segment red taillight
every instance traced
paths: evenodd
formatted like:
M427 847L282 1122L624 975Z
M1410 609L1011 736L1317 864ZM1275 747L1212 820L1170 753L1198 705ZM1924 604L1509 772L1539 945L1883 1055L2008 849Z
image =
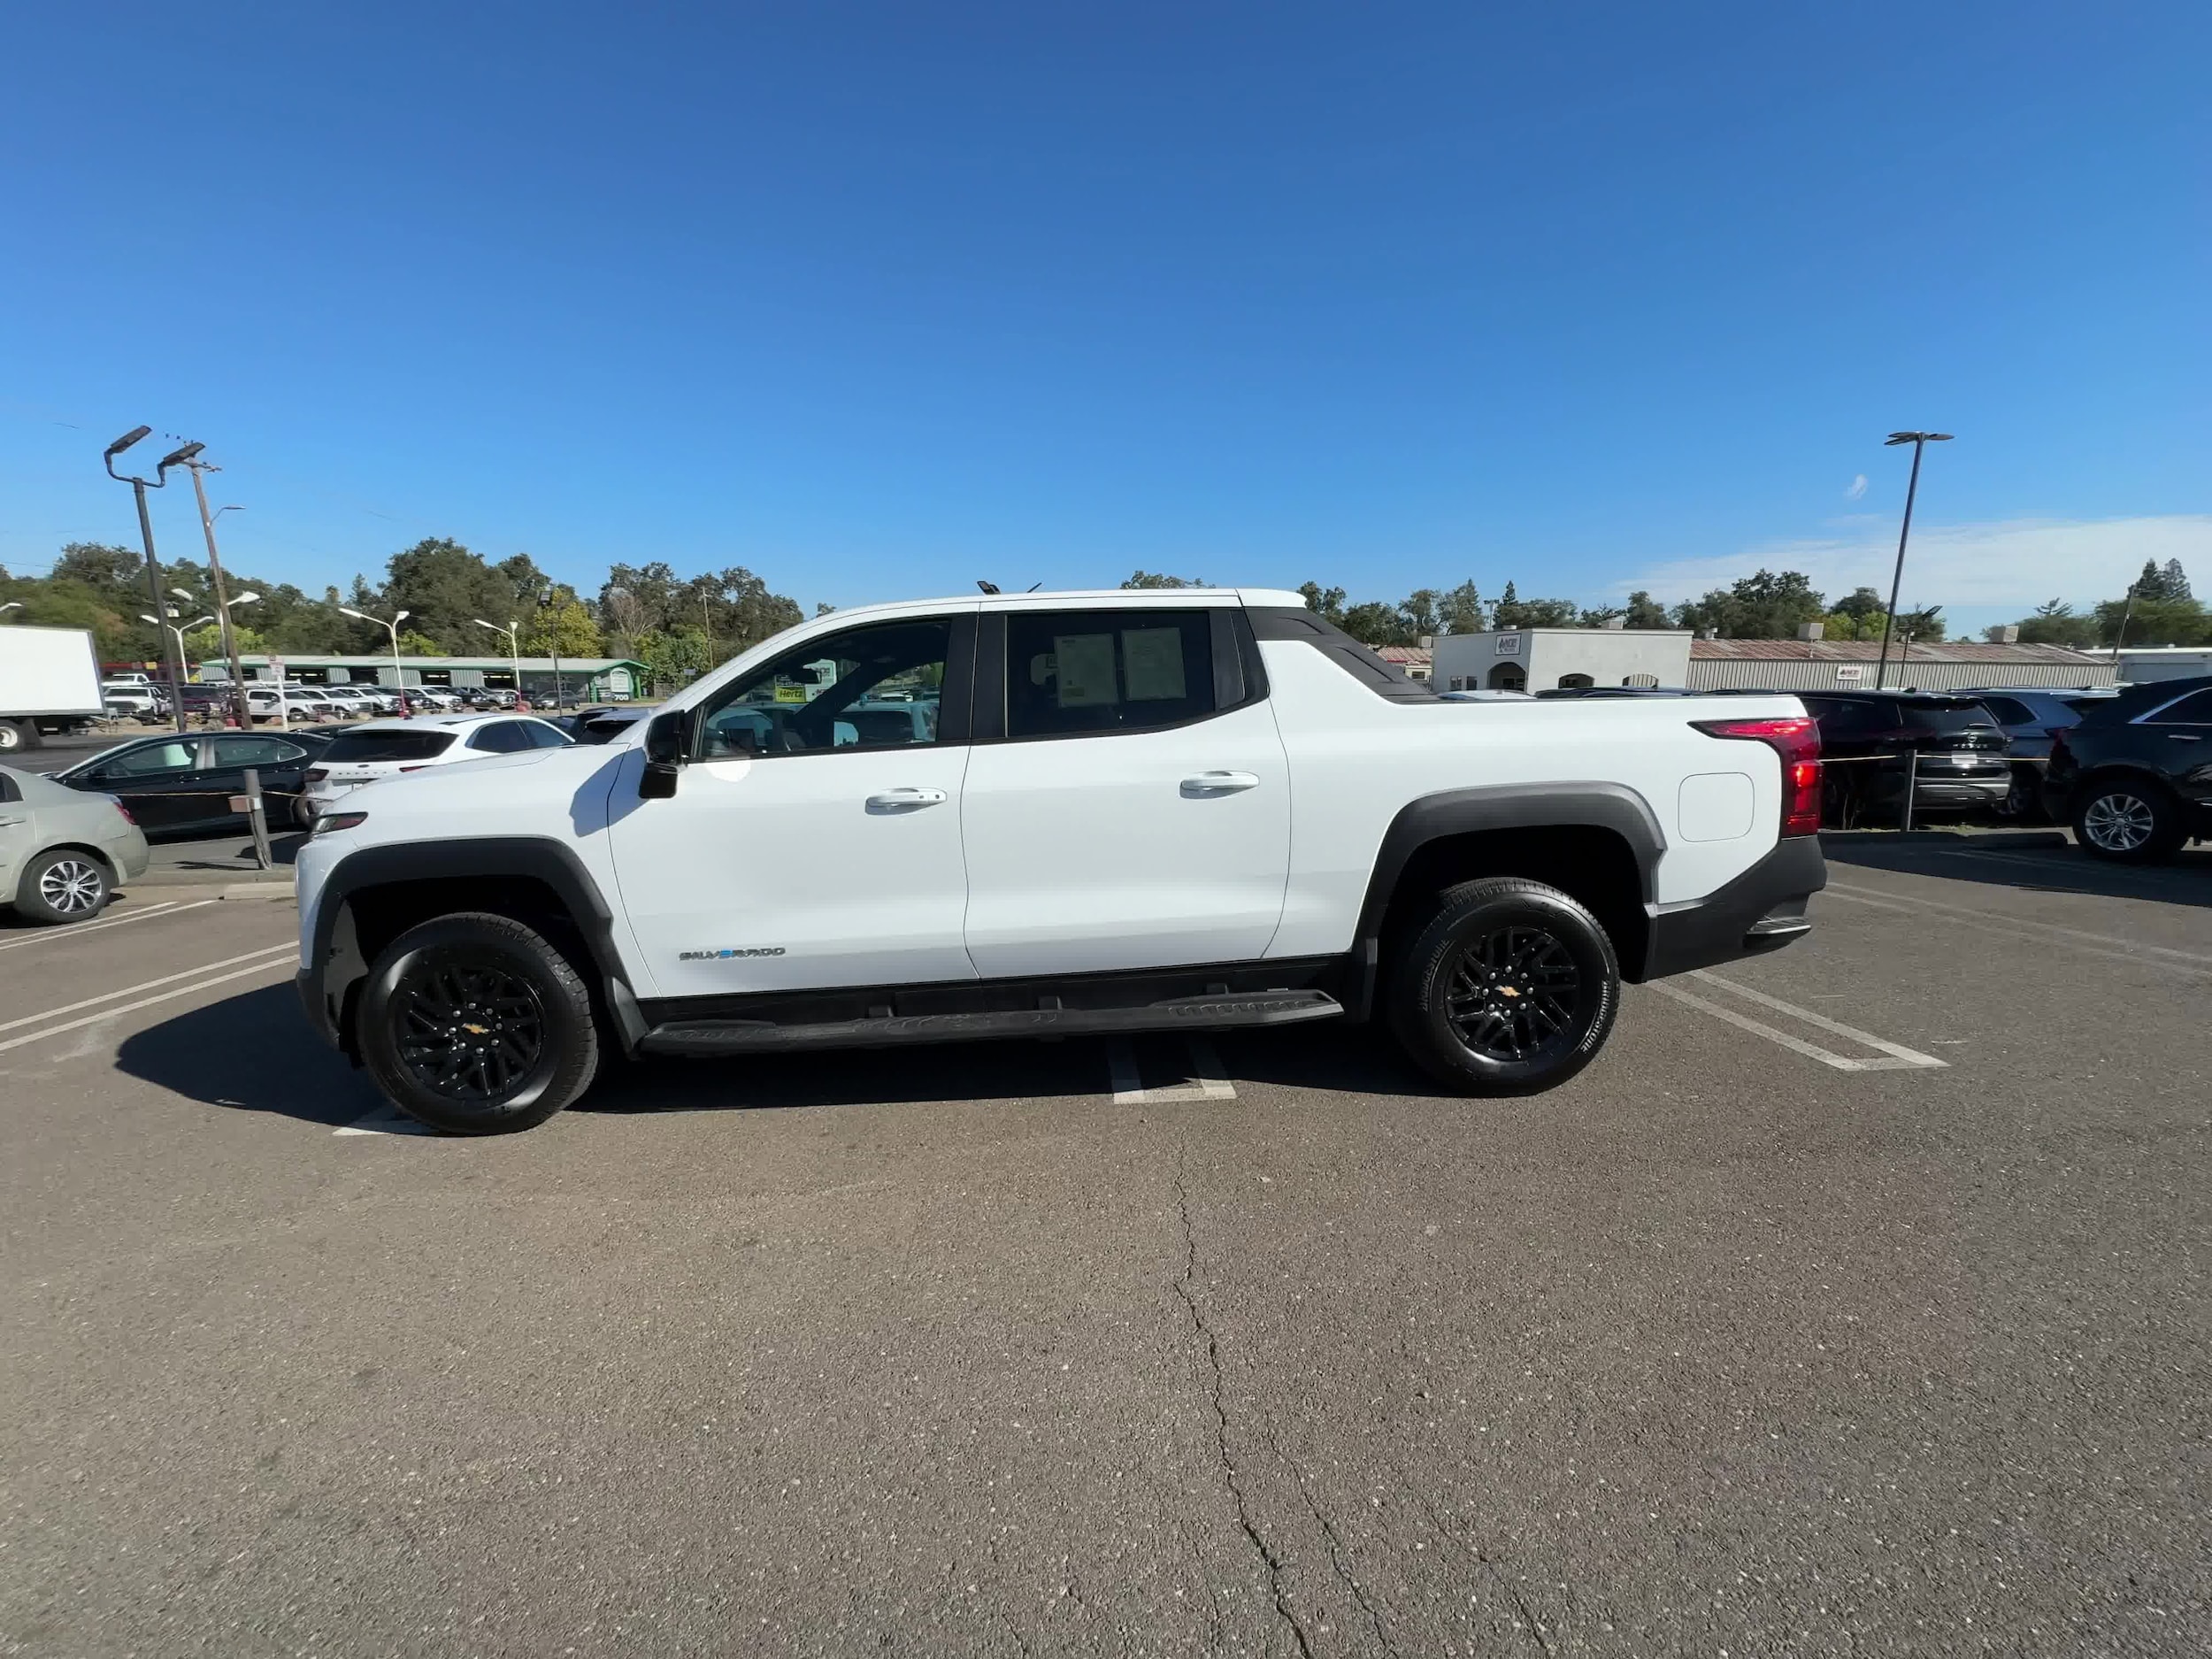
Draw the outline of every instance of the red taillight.
M1692 723L1697 729L1717 738L1763 741L1776 750L1781 760L1784 780L1782 833L1784 837L1812 835L1820 829L1822 787L1819 733L1816 723L1808 716Z

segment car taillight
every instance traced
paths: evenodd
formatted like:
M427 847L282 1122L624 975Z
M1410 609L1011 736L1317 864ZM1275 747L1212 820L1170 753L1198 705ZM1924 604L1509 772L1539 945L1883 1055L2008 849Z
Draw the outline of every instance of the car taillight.
M328 775L327 770L323 768L311 768L305 773L305 781L311 783L325 780Z
M1771 718L1691 722L1697 729L1718 738L1762 741L1776 750L1781 760L1783 775L1783 812L1781 833L1786 838L1815 834L1820 829L1822 787L1819 733L1816 723L1808 716Z
M121 798L110 795L105 797L112 803L119 814L127 822L135 825L136 820L127 805Z

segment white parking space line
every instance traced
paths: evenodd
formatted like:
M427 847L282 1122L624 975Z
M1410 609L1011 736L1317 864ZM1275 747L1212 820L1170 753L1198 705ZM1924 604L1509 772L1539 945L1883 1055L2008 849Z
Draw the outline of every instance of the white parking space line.
M2200 977L2212 973L2212 955L2147 944L2124 938L2020 918L1961 905L1831 881L1824 892L1844 901L1873 909L1908 914L1931 912L1973 926L2017 938L2046 940L2090 954L2119 960L2133 960Z
M288 942L204 964L35 1014L0 1023L0 1033L15 1030L141 992L196 978L215 969L226 968L295 949Z
M0 951L13 950L38 944L60 942L163 915L172 915L212 904L218 901L211 899L188 902L168 901L142 910L133 911L111 919L43 931L33 936L0 942Z
M1661 980L1650 982L1648 988L1839 1071L1863 1071L1948 1068L1948 1062L1892 1042L1705 971L1695 971L1692 977L1807 1025L1877 1050L1877 1056L1856 1056L1839 1054L1732 1009Z
M1116 1105L1186 1102L1233 1100L1238 1097L1213 1048L1203 1040L1194 1038L1187 1042L1192 1060L1189 1082L1167 1087L1148 1089L1143 1083L1132 1043L1118 1040L1109 1044L1108 1057Z
M427 1125L406 1115L390 1104L384 1104L352 1122L334 1129L334 1136L403 1135L430 1135L434 1132Z
M273 967L286 965L280 958L272 958L226 973L205 978L133 1002L118 1004L74 1019L0 1041L0 1053L174 998L188 995L204 987L261 973ZM288 946L280 948L288 953L294 948Z

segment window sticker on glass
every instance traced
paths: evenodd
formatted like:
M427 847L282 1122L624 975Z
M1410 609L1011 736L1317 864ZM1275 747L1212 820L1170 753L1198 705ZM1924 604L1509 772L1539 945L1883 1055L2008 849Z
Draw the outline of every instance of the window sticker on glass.
M1054 637L1057 703L1061 708L1107 705L1118 703L1114 655L1114 636L1110 634Z
M1132 702L1183 699L1187 695L1180 628L1171 626L1124 630L1122 640L1128 698Z
M800 685L780 683L775 686L775 700L778 703L791 704L803 704L810 701L810 687Z

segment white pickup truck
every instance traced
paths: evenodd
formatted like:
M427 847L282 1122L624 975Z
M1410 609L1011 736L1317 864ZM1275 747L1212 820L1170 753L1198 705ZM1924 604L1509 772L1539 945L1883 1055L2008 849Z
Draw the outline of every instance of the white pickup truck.
M699 1056L979 1038L1266 1026L1325 1018L1383 1019L1412 1057L1447 1085L1474 1094L1527 1093L1562 1082L1594 1057L1613 1025L1620 985L1775 949L1807 933L1806 899L1823 885L1816 731L1788 695L1463 703L1438 699L1280 591L1185 590L1015 595L879 605L821 617L749 650L607 745L533 749L375 782L321 819L298 861L301 996L310 1018L408 1112L443 1129L478 1133L535 1125L585 1092L602 1050Z

